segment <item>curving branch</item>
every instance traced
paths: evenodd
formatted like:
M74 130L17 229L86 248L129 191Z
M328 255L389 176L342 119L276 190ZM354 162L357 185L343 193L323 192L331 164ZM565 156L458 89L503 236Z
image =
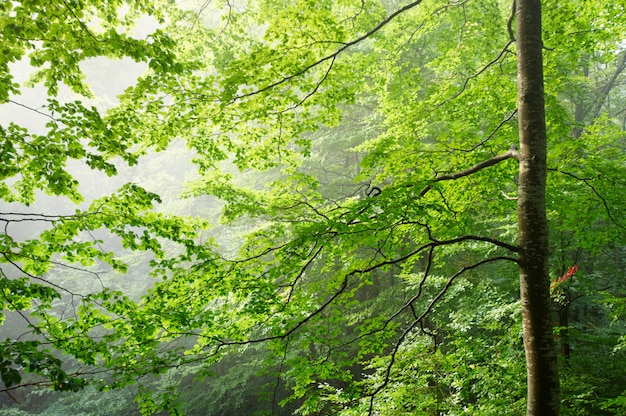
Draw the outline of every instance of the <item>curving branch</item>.
M383 261L363 269L354 269L346 274L339 288L323 304L299 321L292 327L281 334L242 341L220 341L220 346L254 344L274 340L287 338L313 318L321 313L335 301L348 287L348 281L350 277L365 274L384 267L400 263L426 250L429 250L428 259L428 263L426 268L425 275L420 284L420 288L418 294L405 303L405 305L387 320L387 324L397 317L402 312L411 307L411 305L420 295L427 276L432 265L433 251L436 247L461 243L467 241L480 241L487 242L514 252L518 251L517 247L501 241L492 238L479 236L465 235L453 239L443 240L435 240L421 246L406 255L395 259ZM494 258L477 263L475 265L465 267L459 274L490 261L503 260L517 262L517 258L505 256L494 257ZM307 262L305 268L309 266L311 262ZM319 253L319 249L315 254L316 257ZM435 305L432 303L429 310ZM420 319L423 319L424 313ZM304 272L303 268L300 273Z
M510 149L506 152L498 155L492 158L479 163L465 170L449 174L442 175L437 177L420 192L419 196L423 197L427 192L431 190L433 184L442 181L451 180L455 180L462 177L468 176L481 170L487 167L492 166L507 159L513 158L519 161L521 156L513 144Z
M587 178L581 177L570 172L565 171L554 168L549 168L546 170L550 171L557 172L581 182L591 189L591 190L600 200L605 210L608 217L612 223L616 226L621 229L626 230L626 227L619 222L613 215L606 199L591 183L591 179Z
M496 57L492 60L486 64L477 72L465 78L463 85L461 87L455 94L436 105L436 108L440 108L440 107L457 98L466 90L468 85L471 80L478 77L488 69L494 65L502 59L507 54L505 53L510 53L509 47L515 42L509 40Z
M88 34L92 39L99 43L103 43L107 41L104 39L100 39L92 33L92 32L87 26L80 18L77 13L66 0L61 0L61 2L66 10L67 9L74 18L84 32Z
M331 62L336 59L337 56L349 48L369 38L400 15L405 12L421 4L423 0L416 0L395 11L382 21L363 35L344 44L334 52L310 64L298 71L266 86L250 92L233 97L231 103L242 99L257 95L281 85L293 79L303 75L325 62L330 60Z
M457 278L467 271L474 269L485 264L503 260L516 262L517 260L513 258L505 256L499 256L483 260L468 266L465 266L450 277L444 286L436 296L431 301L420 315L409 325L404 330L396 342L390 354L390 360L385 370L385 374L383 380L372 392L365 395L364 397L369 397L369 408L368 415L373 415L373 409L375 396L388 386L391 379L391 372L400 348L404 341L414 328L422 323L423 319L431 312L436 305L447 292ZM412 303L419 297L421 290L421 283L420 288L417 294L406 303L401 309L403 311L409 308L414 311Z
M590 115L592 119L597 117L600 113L601 108L606 102L608 96L611 91L614 87L619 76L626 68L626 50L623 50L620 55L621 55L618 63L613 73L604 86L600 87L599 94L595 98L593 103L589 109L587 110L586 115Z
M314 95L325 81L329 75L334 65L336 59L335 55L330 61L329 65L321 79L317 82L314 88L308 93L296 104L292 106L282 110L278 113L282 113L293 110L298 107L299 107L307 100Z
M516 115L518 110L516 108L497 125L491 132L491 133L479 142L468 149L450 147L452 148L449 149L468 153L477 149L487 142L493 138L500 129Z
M513 25L516 14L516 0L512 0L512 6L510 15L507 21L507 29L509 36L509 38L511 42L515 42L516 39L515 36Z

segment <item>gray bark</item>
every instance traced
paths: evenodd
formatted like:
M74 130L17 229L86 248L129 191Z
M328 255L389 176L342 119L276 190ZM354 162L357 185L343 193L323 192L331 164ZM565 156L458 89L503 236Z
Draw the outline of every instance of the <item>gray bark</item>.
M546 180L546 134L543 81L541 22L541 0L516 0L516 26L518 73L518 111L520 146L520 163L518 197L519 261L524 344L526 356L528 393L527 398L527 416L555 416L559 415L560 395L556 351L552 332L553 326L551 314L550 283L548 269L549 260L548 229L545 204Z

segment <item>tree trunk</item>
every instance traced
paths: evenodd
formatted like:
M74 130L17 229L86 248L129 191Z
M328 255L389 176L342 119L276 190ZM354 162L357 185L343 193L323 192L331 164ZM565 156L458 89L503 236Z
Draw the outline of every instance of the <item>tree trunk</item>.
M545 205L546 177L546 133L543 84L541 21L541 0L516 0L516 13L518 76L518 111L520 146L520 163L518 197L519 261L524 344L526 356L528 393L527 398L527 416L555 416L559 414L560 398L556 351L554 346L548 267L549 256L547 219Z
M566 298L563 305L559 305L558 313L559 319L559 334L560 352L564 359L566 364L569 364L570 354L571 349L570 347L569 324L569 310L571 302L568 295Z

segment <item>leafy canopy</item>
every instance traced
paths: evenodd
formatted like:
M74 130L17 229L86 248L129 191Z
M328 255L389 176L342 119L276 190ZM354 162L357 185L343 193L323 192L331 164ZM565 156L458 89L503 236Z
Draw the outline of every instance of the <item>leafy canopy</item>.
M289 403L304 414L425 414L436 409L477 414L523 408L522 358L515 265L516 163L511 145L517 143L515 42L512 38L510 1L450 2L304 1L203 4L195 15L158 2L69 2L43 8L27 2L3 4L3 88L0 99L16 106L23 86L13 82L9 64L28 56L36 71L30 83L44 83L49 99L39 111L46 120L45 134L36 134L14 123L3 125L1 198L8 203L34 204L39 191L80 203L79 181L68 167L70 158L113 176L121 163L136 164L149 148L170 153L172 144L181 139L192 150L199 177L186 185L184 196L192 210L208 196L221 200L222 214L215 238L226 240L223 249L200 241L204 221L159 213L160 196L132 183L67 215L4 210L0 216L8 231L2 238L3 308L24 314L35 336L32 341L8 340L2 344L1 376L7 388L24 382L21 370L41 375L59 389L75 390L89 381L108 389L147 379L148 374L186 377L177 370L187 364L197 376L209 375L233 353L262 359L273 383L272 412ZM624 185L623 134L592 77L580 76L582 66L608 80L619 67L623 3L573 2L545 5L546 82L549 147L549 216L554 237L554 278L584 258L588 274L595 273L594 255L624 246L623 219L616 215ZM148 62L147 71L119 96L119 104L105 112L64 96L62 84L86 99L91 95L79 62L98 56ZM76 293L54 285L50 278L59 267L93 270L105 265L118 272L134 271L127 260L131 252L143 253L142 273L160 277L148 291L137 295L107 288ZM144 390L139 406L146 415L171 406L176 383ZM80 365L67 372L52 351L63 351L86 368L103 369L102 378L91 379ZM145 13L159 24L145 40L133 36L131 27ZM48 228L32 237L13 237L16 223L46 223ZM52 307L69 301L74 311L65 314ZM582 91L596 91L596 101L584 101ZM581 119L574 109L579 105L590 109ZM574 129L583 128L580 139L572 140ZM291 392L279 398L279 386ZM106 229L106 239L92 236ZM616 270L602 270L608 280Z

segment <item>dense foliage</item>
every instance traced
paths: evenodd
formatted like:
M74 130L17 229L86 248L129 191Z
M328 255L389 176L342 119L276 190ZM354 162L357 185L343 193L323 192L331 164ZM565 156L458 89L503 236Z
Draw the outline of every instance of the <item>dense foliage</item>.
M438 1L307 0L239 2L81 1L44 4L31 0L0 3L0 133L2 137L0 183L0 268L2 415L117 414L295 414L468 415L523 414L527 403L517 252L518 133L517 46L510 0ZM543 1L543 47L548 151L547 214L550 230L550 267L555 349L559 353L562 415L617 415L626 411L625 255L626 121L624 1Z

